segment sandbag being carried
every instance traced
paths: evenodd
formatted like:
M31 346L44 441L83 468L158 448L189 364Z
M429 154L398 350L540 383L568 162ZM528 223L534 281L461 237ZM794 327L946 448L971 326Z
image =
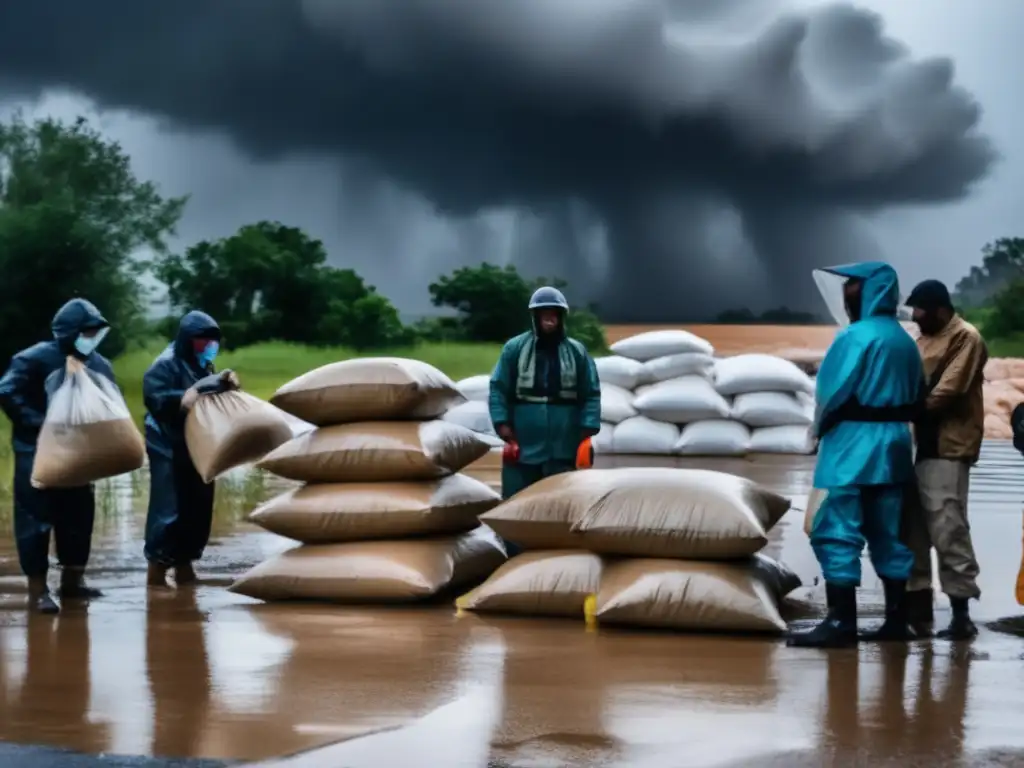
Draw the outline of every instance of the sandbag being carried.
M682 429L680 437L674 448L674 452L680 455L703 456L741 456L747 452L750 441L750 431L745 425L737 421L723 420L709 420L690 423Z
M746 561L718 563L655 559L625 560L606 566L596 598L587 602L588 617L604 623L668 629L733 632L783 632L787 627L777 608L783 597L800 586L800 579L787 567L764 556L756 555Z
M38 440L31 478L32 486L38 488L68 488L85 486L94 481L127 473L141 468L145 461L145 447L143 439L118 388L105 377L87 368L76 358L68 357L63 381L50 397Z
M814 392L814 381L792 362L772 355L764 354L745 354L718 360L715 367L715 386L718 392L727 396L734 396L747 393L772 391L783 392Z
M626 389L615 385L601 383L601 421L616 424L636 416L637 412L633 405L633 394Z
M709 419L724 419L730 416L730 404L722 395L718 393L709 381L699 376L685 376L656 384L635 399L633 405L643 415L657 421L676 424L682 424Z
M618 454L635 454L666 455L671 454L680 435L679 428L673 424L656 421L644 416L636 416L615 426L612 438L612 452Z
M479 525L478 516L497 505L501 499L489 486L467 475L455 474L438 480L414 482L314 484L288 491L262 504L251 513L249 520L269 531L307 544L344 542L388 538L459 533L474 529Z
M742 477L706 470L631 467L610 469L596 469L547 477L482 515L480 520L493 528L501 537L526 549L577 548L608 555L713 559L728 559L753 555L767 543L767 533L788 510L791 502Z
M733 402L731 417L754 428L793 425L809 426L813 420L813 407L796 395L788 392L755 392L737 395Z
M487 402L490 391L490 375L483 374L469 377L461 380L457 382L456 387L461 394L469 401Z
M366 422L323 427L285 443L262 459L256 466L287 479L317 483L346 482L376 482L406 480L431 480L457 472L488 453L491 447L477 435L464 427L441 420L421 422Z
M642 333L619 341L610 346L615 354L641 362L646 362L660 357L688 353L699 353L710 356L714 354L714 349L709 342L693 334L683 330L661 330Z
M271 399L271 403L301 419L319 426L365 421L397 419L432 419L440 416L450 408L466 400L450 378L435 367L421 361L403 358L379 357L355 359L329 364L308 372L283 385Z
M601 385L611 384L628 390L632 390L644 382L644 368L642 364L629 358L618 356L608 356L595 359L595 364Z
M646 380L655 383L690 375L695 375L710 379L713 375L715 361L711 355L697 352L687 352L652 359L642 365Z
M814 452L815 444L810 428L805 426L780 426L762 428L752 430L749 451L753 453L764 453L808 455Z
M230 587L230 591L264 601L299 600L317 600L344 603L379 603L408 602L427 599L446 589L464 587L482 580L492 573L507 558L502 545L485 527L460 536L398 541L379 541L303 546L282 553L253 568Z
M457 600L455 605L462 610L523 615L583 618L585 600L599 589L603 562L600 557L589 552L576 550L524 552L503 564L486 582Z
M233 468L256 461L274 449L293 438L293 428L281 410L247 393L238 390L213 394L201 394L188 414L185 424L185 439L188 450L197 471L205 483L210 483L219 475Z

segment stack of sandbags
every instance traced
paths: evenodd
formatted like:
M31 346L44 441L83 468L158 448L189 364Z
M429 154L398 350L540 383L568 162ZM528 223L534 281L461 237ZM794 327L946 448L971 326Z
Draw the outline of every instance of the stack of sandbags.
M993 358L988 361L985 368L984 398L985 404L985 437L992 439L1013 439L1010 423L1010 415L1015 407L1024 401L1024 360L1009 358Z
M460 610L588 618L607 623L691 630L783 632L786 625L779 613L778 602L799 585L799 579L785 567L759 554L771 529L789 509L789 501L741 477L712 471L662 468L592 469L546 478L486 513L481 519L505 539L527 550L508 561L488 581L456 601Z
M467 428L436 418L464 400L453 382L436 368L419 361L397 358L368 358L331 364L307 373L281 387L270 402L317 428L285 443L260 460L258 467L304 485L266 503L253 512L252 520L268 530L295 539L303 544L257 566L233 585L232 590L262 600L315 599L343 602L405 602L426 599L451 588L461 588L485 578L506 559L503 547L490 530L479 524L478 516L499 502L499 496L486 485L457 472L488 452L489 446Z

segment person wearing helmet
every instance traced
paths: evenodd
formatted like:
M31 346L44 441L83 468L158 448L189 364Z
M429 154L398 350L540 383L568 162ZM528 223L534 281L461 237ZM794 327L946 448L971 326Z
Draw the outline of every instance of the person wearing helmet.
M842 302L849 322L836 336L823 361L816 380L816 410L814 428L819 444L813 487L824 491L824 498L814 517L809 539L825 578L828 616L811 631L789 636L790 645L804 647L844 647L858 642L856 590L861 580L861 554L866 540L874 568L883 582L886 607L885 620L877 631L867 634L865 639L907 641L911 636L905 596L914 556L901 539L905 486L914 479L913 446L909 423L915 418L923 397L924 380L921 359L916 344L898 321L899 289L896 271L886 263L870 262L826 269L841 288L842 298L828 304Z
M575 469L580 444L600 431L600 382L595 364L583 344L566 335L566 319L569 307L563 293L552 287L542 287L535 291L528 304L532 317L532 329L508 341L504 346L490 380L489 411L496 432L506 444L502 473L502 495L507 498L546 477Z
M36 344L14 355L0 382L0 405L12 423L12 439L14 454L14 528L20 566L28 581L30 604L37 612L56 615L61 609L48 587L49 555L52 534L61 571L60 597L66 599L87 599L101 596L100 592L85 585L84 575L90 554L95 512L93 488L89 485L78 488L38 489L32 486L31 479L37 444L49 397L62 382L67 358L76 357L88 368L114 382L113 370L108 360L95 351L109 331L109 323L92 303L76 297L63 305L53 317L51 327L53 339Z

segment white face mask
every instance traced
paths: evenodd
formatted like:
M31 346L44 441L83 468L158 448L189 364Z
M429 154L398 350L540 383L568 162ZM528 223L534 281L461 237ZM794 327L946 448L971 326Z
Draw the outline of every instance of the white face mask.
M84 357L88 357L99 345L104 339L110 330L108 326L99 330L97 333L90 337L79 335L74 343L76 351Z

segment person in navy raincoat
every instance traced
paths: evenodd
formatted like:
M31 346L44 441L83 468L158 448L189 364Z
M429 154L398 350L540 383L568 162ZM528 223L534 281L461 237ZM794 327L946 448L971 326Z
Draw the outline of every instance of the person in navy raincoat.
M910 425L921 406L924 391L923 368L917 345L896 317L900 297L897 275L891 266L877 261L830 268L824 271L842 281L842 294L849 325L838 333L822 363L817 378L815 430L820 442L813 486L825 491L825 497L814 519L810 539L825 579L828 610L826 619L809 632L790 636L790 645L810 647L838 647L857 643L856 589L861 581L861 554L866 540L875 570L883 581L887 611L881 628L866 637L877 640L907 640L910 636L905 593L914 557L901 538L904 487L914 479L913 446Z
M113 370L108 360L95 351L109 330L109 324L97 308L86 299L77 298L69 301L55 313L51 326L53 340L38 343L16 354L0 382L0 405L11 421L14 456L14 528L20 566L29 583L29 594L32 607L43 613L58 613L60 608L50 591L47 583L51 530L55 541L57 559L61 569L60 596L66 599L86 599L100 596L100 592L87 586L83 578L90 555L95 509L92 485L68 489L36 489L30 484L37 442L48 402L47 385L59 384L68 356L77 357L90 369L114 381Z
M184 428L186 416L199 394L225 391L239 387L237 378L231 371L215 374L214 361L219 351L221 331L215 320L204 312L191 311L182 318L175 340L157 358L144 375L143 392L146 409L145 428L151 487L146 525L144 553L149 565L147 582L151 586L167 586L167 571L173 567L176 584L182 585L196 580L193 562L200 559L209 539L213 514L214 484L204 482L196 470L185 443Z

